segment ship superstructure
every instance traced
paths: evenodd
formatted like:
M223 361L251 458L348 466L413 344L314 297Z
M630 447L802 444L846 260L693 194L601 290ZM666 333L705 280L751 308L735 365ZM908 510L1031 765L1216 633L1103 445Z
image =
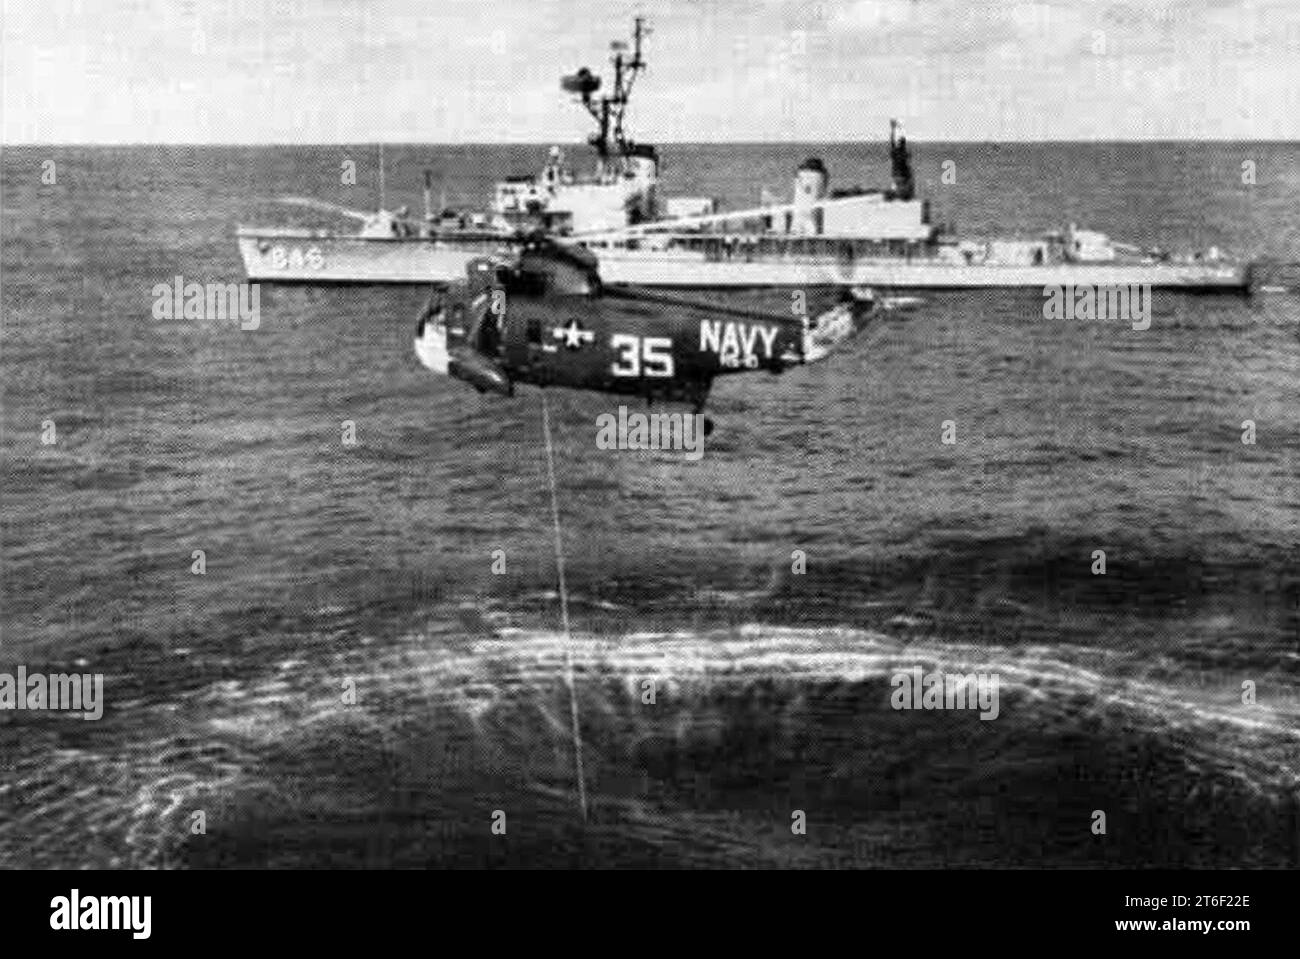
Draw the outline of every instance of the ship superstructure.
M579 175L567 166L560 146L552 147L548 163L538 176L514 177L497 184L492 209L492 226L505 232L538 230L561 235L615 229L657 218L658 153L653 146L634 143L625 132L625 115L637 75L647 68L641 47L647 32L642 18L635 18L631 47L621 42L611 43L612 86L607 94L599 96L603 79L585 67L561 79L562 88L575 96L596 122L596 130L587 140L597 153L594 171Z

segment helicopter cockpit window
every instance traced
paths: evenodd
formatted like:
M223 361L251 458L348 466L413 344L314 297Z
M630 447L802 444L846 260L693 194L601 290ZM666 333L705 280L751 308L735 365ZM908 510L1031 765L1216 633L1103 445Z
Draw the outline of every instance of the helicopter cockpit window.
M421 321L430 321L440 326L445 316L445 297L441 290L435 290L428 301L421 317Z

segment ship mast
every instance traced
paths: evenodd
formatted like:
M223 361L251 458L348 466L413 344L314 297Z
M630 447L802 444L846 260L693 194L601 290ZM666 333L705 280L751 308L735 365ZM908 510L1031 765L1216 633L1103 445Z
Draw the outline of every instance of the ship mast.
M611 101L614 111L614 141L620 153L626 153L630 145L624 134L623 121L625 111L630 99L633 84L638 73L645 68L645 62L642 56L642 40L647 33L642 16L634 20L633 50L632 56L625 60L626 44L616 41L610 45L614 51L613 62L615 70L615 91Z
M598 129L587 141L596 149L602 170L612 155L626 156L634 146L626 137L624 129L624 118L636 75L647 67L642 52L642 41L649 33L642 16L634 20L634 30L630 57L626 42L616 41L611 44L614 79L612 91L607 95L597 98L593 96L601 85L601 79L585 67L562 79L562 88L578 95L582 104L596 121Z

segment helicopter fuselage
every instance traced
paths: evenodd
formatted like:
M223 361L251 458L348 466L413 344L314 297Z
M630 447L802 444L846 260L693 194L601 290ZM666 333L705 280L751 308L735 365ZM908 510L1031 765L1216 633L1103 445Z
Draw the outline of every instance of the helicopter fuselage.
M480 390L510 395L518 383L640 396L650 400L687 403L700 410L715 376L755 371L777 372L819 358L858 329L865 304L844 303L815 320L735 307L630 287L605 287L582 260L534 258L517 271L486 261L471 262L467 278L435 294L421 319L415 349L426 367L466 380Z

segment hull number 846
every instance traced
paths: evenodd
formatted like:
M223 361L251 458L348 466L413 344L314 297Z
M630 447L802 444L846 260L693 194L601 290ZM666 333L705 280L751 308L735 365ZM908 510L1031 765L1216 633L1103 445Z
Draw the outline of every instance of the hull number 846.
M314 246L307 249L305 253L301 248L294 247L287 249L282 246L275 246L270 251L271 266L275 269L302 269L321 270L324 265L324 258L320 249Z

